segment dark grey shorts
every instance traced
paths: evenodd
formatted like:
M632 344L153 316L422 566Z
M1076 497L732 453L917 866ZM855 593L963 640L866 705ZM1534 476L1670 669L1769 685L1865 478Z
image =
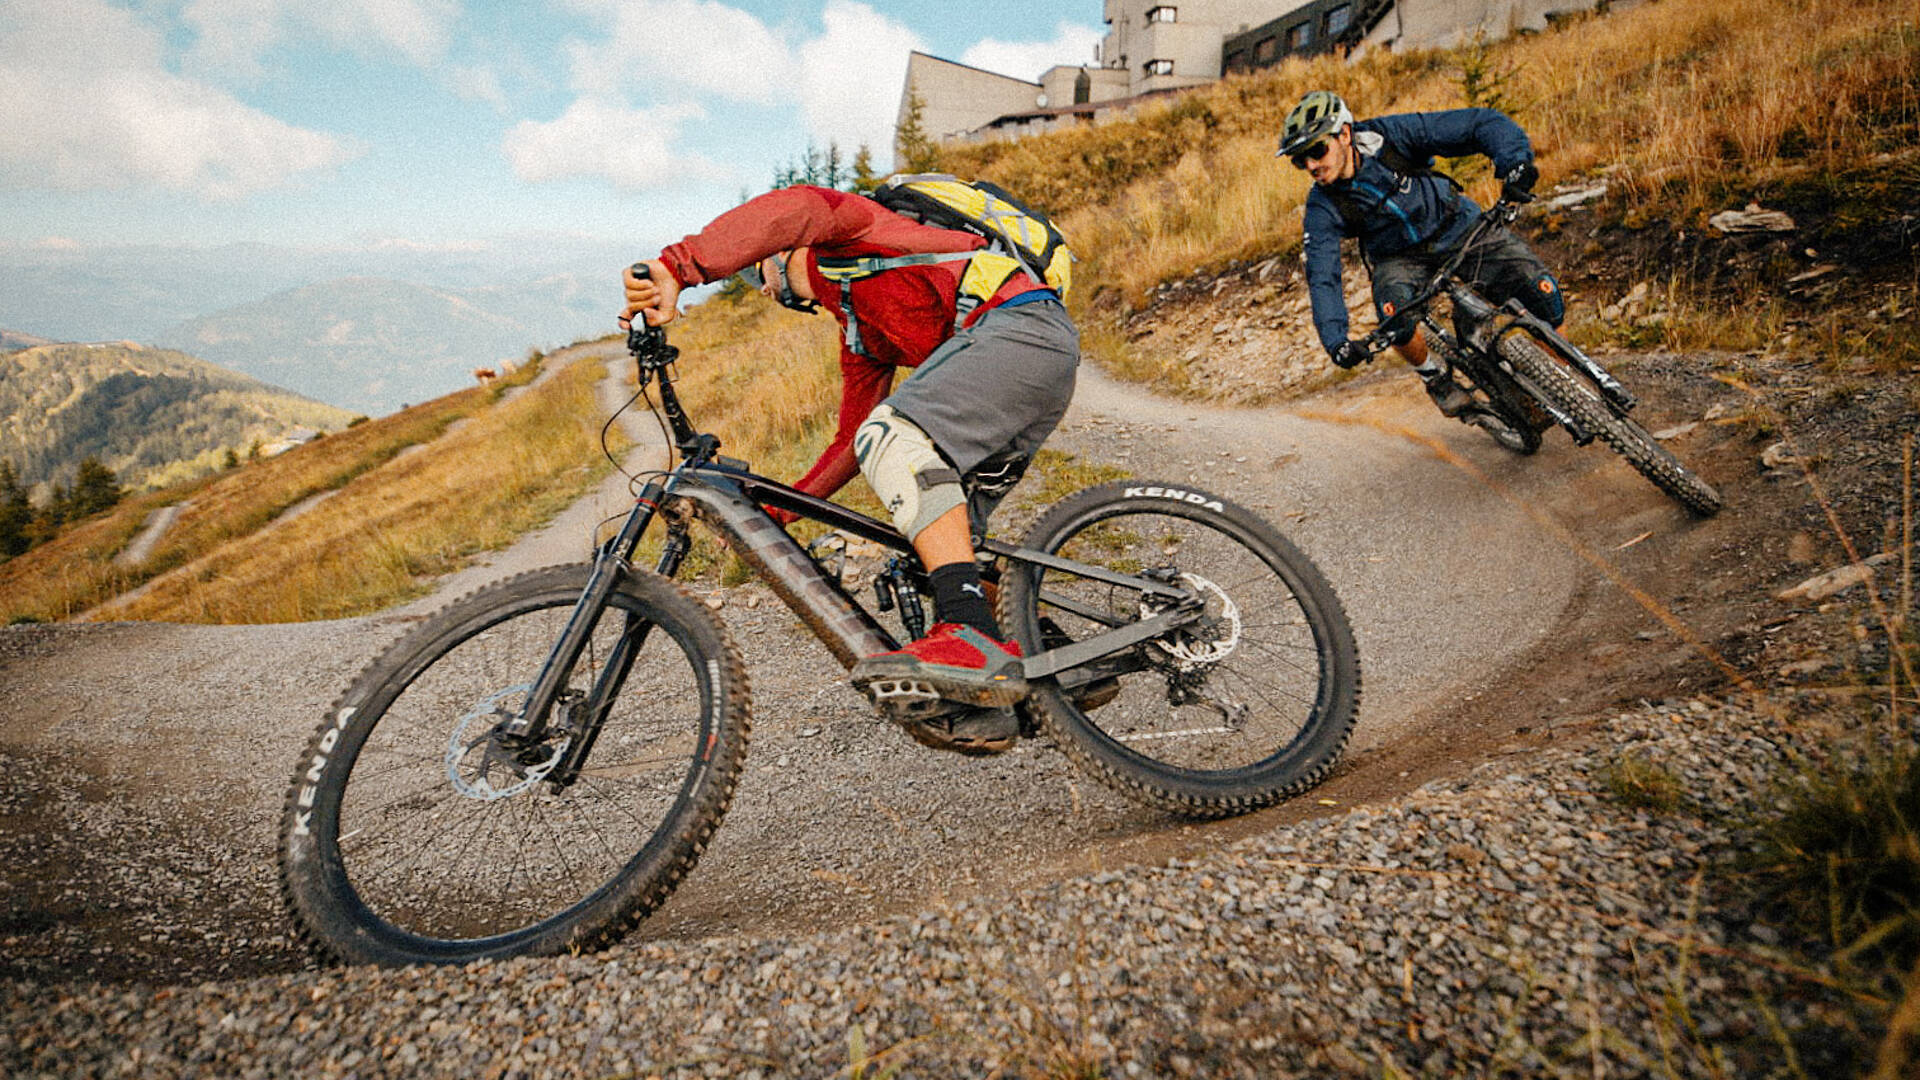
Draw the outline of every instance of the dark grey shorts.
M971 327L958 331L931 354L884 402L923 429L958 472L968 474L989 459L1030 458L1058 424L1072 398L1080 352L1078 331L1059 301L1048 300L989 310Z
M1496 306L1510 298L1518 297L1529 310L1552 325L1559 326L1564 318L1564 304L1557 281L1522 239L1503 228L1494 232L1492 238L1476 247L1462 263L1457 272ZM1434 252L1405 252L1379 258L1372 267L1372 292L1377 311L1383 320L1403 308L1425 285L1451 251Z

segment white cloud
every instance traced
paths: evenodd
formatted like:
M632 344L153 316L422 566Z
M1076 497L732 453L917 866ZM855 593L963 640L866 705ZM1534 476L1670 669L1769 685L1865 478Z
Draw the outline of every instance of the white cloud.
M464 100L486 102L503 111L507 108L508 102L498 75L492 68L478 65L471 66L453 65L447 71L448 81L456 96Z
M713 180L726 178L725 172L708 161L678 155L671 147L683 123L704 115L697 106L685 104L633 110L599 97L580 97L562 116L548 123L525 121L515 126L504 139L503 150L519 179L532 183L575 177L600 177L628 190L645 189L678 180Z
M755 104L773 104L785 94L794 74L791 52L780 36L749 12L710 0L575 0L574 8L611 19L608 38L594 42L570 41L567 46L573 88L586 95L615 96L624 92L655 99L680 91L692 91Z
M171 74L163 63L161 33L134 14L97 0L14 0L0 11L0 183L13 188L110 189L149 185L215 197L234 197L280 184L298 174L335 167L357 152L331 135L297 128L250 107L218 89Z
M457 0L188 0L180 17L197 35L192 59L217 69L257 76L262 72L262 57L282 40L312 37L370 56L393 54L424 68L445 55L453 25L461 11Z
M686 178L725 179L712 162L680 156L674 148L683 124L708 118L704 109L684 102L717 101L733 112L750 107L797 110L801 134L821 148L836 142L848 157L865 144L884 162L890 155L895 119L909 51L925 47L913 29L857 0L825 0L822 32L791 45L792 30L776 30L745 9L714 0L558 0L565 8L600 22L605 35L566 43L571 84L579 96L563 116L549 123L524 122L509 133L504 149L521 179L535 181L573 176L601 176L629 190Z
M1098 29L1063 22L1057 25L1055 39L1045 42L1006 42L988 37L968 48L958 60L963 64L1034 82L1048 69L1057 65L1092 64L1095 49L1103 35Z
M911 28L854 0L828 0L823 12L824 34L800 45L800 91L803 120L810 135L822 145L832 140L850 152L865 144L884 162L891 156L894 126L910 51L925 50L920 38Z

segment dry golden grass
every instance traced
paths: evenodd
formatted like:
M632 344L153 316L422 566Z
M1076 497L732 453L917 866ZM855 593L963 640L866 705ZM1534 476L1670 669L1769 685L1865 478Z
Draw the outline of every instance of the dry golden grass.
M161 574L257 530L302 500L339 488L412 446L433 440L453 422L486 409L505 386L463 391L382 419L358 425L275 457L249 462L240 468L127 500L103 516L68 529L53 540L0 565L0 610L8 621L66 619ZM178 517L150 558L136 568L115 567L113 559L136 536L149 513L174 502L183 505ZM538 372L525 369L506 385L520 385Z
M824 315L805 316L783 309L754 292L735 299L716 298L698 306L670 328L670 340L683 350L675 384L694 425L721 438L725 455L746 460L762 475L791 482L807 470L832 438L838 424L840 331L837 323ZM858 475L835 499L871 515L882 509ZM795 534L808 537L813 527L802 522Z
M302 472L334 481L320 486L273 484L280 496L268 501L243 490L209 491L192 501L193 522L183 513L176 540L185 545L210 535L200 555L129 600L108 606L98 617L187 622L258 623L328 618L370 612L423 591L425 578L455 569L474 553L500 547L557 512L610 468L599 455L600 411L593 388L604 375L603 365L585 360L567 366L546 383L503 403L493 389L470 389L344 433L338 442L366 428L391 427L362 437L378 451L304 465ZM332 494L295 518L275 521L294 488ZM420 426L413 435L445 432L420 452L402 455L398 451L425 440L400 441L398 432ZM464 417L470 422L448 431L452 420ZM280 508L262 516L262 501Z
M694 425L721 438L727 456L745 459L764 475L792 479L811 464L836 429L840 382L838 362L840 343L838 324L824 315L805 316L780 307L751 292L737 299L717 297L696 307L669 327L669 339L682 350L675 383Z
M1524 105L1517 116L1532 136L1546 185L1606 168L1615 190L1613 206L1631 222L1660 216L1697 229L1709 213L1793 186L1828 185L1870 219L1894 172L1910 192L1920 134L1920 35L1910 1L1727 0L1716 4L1655 3L1493 45L1480 55L1507 78L1502 89ZM1330 58L1291 62L1140 108L1129 118L1022 140L947 149L943 168L994 180L1052 213L1080 256L1073 304L1089 328L1110 305L1139 308L1154 285L1209 267L1298 251L1307 178L1271 155L1284 112L1309 88L1334 87L1361 116L1463 106L1462 51L1368 55L1349 65ZM1179 390L1182 378L1172 357L1132 357L1094 341L1094 355L1138 370L1121 373ZM1717 335L1713 316L1681 311L1671 326L1678 337ZM1482 169L1468 190L1485 203L1495 187Z

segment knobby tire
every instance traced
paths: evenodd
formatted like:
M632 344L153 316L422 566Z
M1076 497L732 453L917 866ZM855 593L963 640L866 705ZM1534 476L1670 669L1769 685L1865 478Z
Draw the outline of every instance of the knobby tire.
M1639 473L1697 517L1711 517L1721 508L1721 499L1716 490L1682 464L1630 417L1615 414L1597 392L1531 337L1518 332L1506 334L1499 343L1500 354L1521 374L1539 386L1553 401L1627 460Z
M1332 589L1311 561L1263 519L1226 500L1197 490L1121 481L1089 488L1056 504L1030 527L1022 546L1131 574L1151 573L1180 582L1208 601L1203 619L1107 659L1104 677L1073 687L1051 678L1036 681L1022 710L1081 768L1128 798L1187 817L1214 818L1243 813L1286 799L1318 783L1332 769L1353 730L1360 694L1360 668L1351 628ZM1056 570L1014 562L1001 588L1001 623L1030 655L1143 618L1139 592Z
M620 635L644 627L644 644L630 665L576 782L557 791L486 735L523 699L586 584L589 567L567 565L521 574L467 595L406 635L367 667L322 720L294 775L286 802L280 858L281 884L299 937L328 959L399 966L593 950L616 941L662 904L699 860L728 807L744 761L750 725L748 682L740 654L712 614L677 585L650 573L632 571L620 582L581 659L563 685L577 691L590 686ZM525 753L535 766L550 758L555 736Z

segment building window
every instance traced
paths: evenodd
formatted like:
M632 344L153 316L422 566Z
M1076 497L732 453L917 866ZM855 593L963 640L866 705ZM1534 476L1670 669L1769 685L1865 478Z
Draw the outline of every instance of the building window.
M1289 29L1287 35L1289 51L1296 52L1302 51L1312 42L1312 23L1301 23Z
M1336 36L1350 25L1352 12L1351 5L1343 4L1328 11L1324 18L1323 38L1329 38Z
M1279 43L1278 38L1270 37L1260 41L1256 47L1255 54L1255 60L1258 65L1265 66L1272 64L1277 59Z
M1170 6L1156 6L1148 10L1146 14L1146 21L1150 23L1157 22L1172 23L1177 21L1177 8Z
M1143 66L1145 73L1150 76L1161 75L1172 75L1174 71L1174 62L1170 59L1154 59L1146 62Z

